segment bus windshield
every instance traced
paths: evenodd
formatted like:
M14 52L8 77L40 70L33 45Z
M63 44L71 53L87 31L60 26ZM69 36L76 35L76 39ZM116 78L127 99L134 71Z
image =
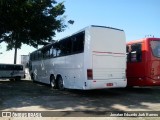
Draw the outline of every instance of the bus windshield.
M153 55L156 57L160 57L160 41L151 41L150 43Z

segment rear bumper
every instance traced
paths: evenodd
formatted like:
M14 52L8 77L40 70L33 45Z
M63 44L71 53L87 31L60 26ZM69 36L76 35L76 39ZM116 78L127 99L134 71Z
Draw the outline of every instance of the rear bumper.
M127 80L121 79L114 79L110 80L88 80L88 81L83 84L85 84L83 88L84 90L99 89L115 88L122 88L126 87L127 83Z
M141 77L136 77L134 78L127 78L127 86L160 86L160 80L155 80L147 77L139 78Z

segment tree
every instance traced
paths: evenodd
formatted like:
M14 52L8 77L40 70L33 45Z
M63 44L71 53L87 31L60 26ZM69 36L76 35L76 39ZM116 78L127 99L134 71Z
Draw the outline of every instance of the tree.
M59 32L63 31L66 27L65 20L64 22L65 16L63 16L63 15L65 11L65 7L63 3L64 2L58 3L54 0L1 0L0 5L0 43L3 42L7 43L7 50L11 50L15 47L15 59L17 52L17 48L20 49L23 43L31 46L36 47L41 44L51 41L53 36L55 36L55 32L57 31ZM69 23L72 24L73 22Z

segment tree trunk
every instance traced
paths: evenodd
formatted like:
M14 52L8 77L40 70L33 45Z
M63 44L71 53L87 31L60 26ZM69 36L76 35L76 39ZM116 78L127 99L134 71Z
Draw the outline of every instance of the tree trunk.
M17 47L15 47L14 60L14 64L16 64L17 58Z

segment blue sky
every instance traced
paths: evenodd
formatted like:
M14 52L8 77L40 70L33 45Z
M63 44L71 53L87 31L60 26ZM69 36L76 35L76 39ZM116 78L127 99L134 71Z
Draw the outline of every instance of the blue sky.
M159 4L160 6L160 0L65 0L64 4L66 8L65 17L66 15L66 21L71 19L75 21L74 25L69 25L64 32L58 33L57 34L54 38L55 40L60 39L73 33L87 26L91 25L95 25L108 26L117 28L122 29L125 31L126 37L126 41L128 41L143 38L147 35L154 35L154 37L156 37L160 38L160 9ZM3 54L0 55L0 62L7 63L13 63L13 57L14 51L5 51L6 49L5 44L1 44L1 46L0 53L2 50ZM18 51L18 64L20 60L20 55L26 55L36 49L33 48L25 45L23 45L21 50ZM64 0L57 0L57 2L63 1Z
M142 38L149 34L153 35L156 37L160 37L160 7L157 5L160 5L160 1L158 0L66 0L65 3L67 19L73 19L76 23L68 29L63 33L58 34L57 37L60 38L64 34L70 33L70 34L86 26L91 25L98 25L114 27L122 29L125 31L127 41Z

